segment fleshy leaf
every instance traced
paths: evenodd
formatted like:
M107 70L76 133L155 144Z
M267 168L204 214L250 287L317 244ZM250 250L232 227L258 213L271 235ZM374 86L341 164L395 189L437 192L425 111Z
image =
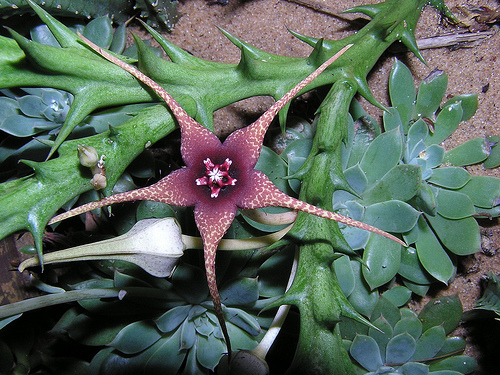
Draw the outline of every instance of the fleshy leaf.
M259 295L259 291L258 282L256 278L244 278L235 280L228 284L223 285L220 290L220 294L221 300L224 304L231 305L242 305L249 304L254 302L258 299Z
M382 358L385 358L386 348L387 344L393 335L393 329L389 322L382 316L381 316L373 322L374 326L375 326L380 330L376 330L372 328L369 329L369 336L375 339L379 347Z
M447 138L455 131L462 119L463 111L461 106L461 102L457 102L446 107L439 113L436 119L434 126L434 133L430 133L425 142L428 145L434 144L438 144L442 142Z
M454 273L454 267L449 257L428 225L423 218L418 219L419 234L419 238L417 239L416 246L418 257L421 263L428 273L440 281L447 284L453 275Z
M344 255L334 261L333 263L336 275L340 286L344 294L349 297L355 286L355 280L353 271L351 266L350 259L347 255Z
M477 367L477 363L476 359L468 356L452 356L454 357L446 358L436 363L432 363L430 366L430 369L433 373L439 371L455 371L462 374L473 374Z
M451 165L458 166L464 166L479 163L485 160L489 156L491 151L490 146L488 142L485 138L481 137L476 138L468 141L456 147L445 153L444 162Z
M376 226L381 229L388 232L399 233L407 232L414 227L419 217L420 213L407 203L395 200L392 200L374 204L367 207L363 221L371 225Z
M379 347L375 339L369 336L361 335L357 335L353 341L350 349L350 353L353 358L368 371L376 371L383 363Z
M400 266L401 252L401 245L380 236L374 236L370 235L370 239L363 253L363 260L366 264L367 267L363 267L362 272L366 281L372 290L390 281L397 273Z
M414 338L406 332L395 336L388 342L386 352L386 358L385 362L387 365L394 364L404 363L410 359L414 353L416 349L416 343Z
M403 63L398 60L395 60L391 72L389 80L389 90L391 102L392 104L399 112L405 133L407 133L409 127L409 123L415 116L415 109L416 91L411 72Z
M471 198L474 205L483 208L491 208L500 204L500 179L488 176L472 176L467 184L458 190L456 190L467 195Z
M433 70L421 83L418 90L416 105L417 116L432 119L439 106L444 95L448 84L448 78L445 72L438 70Z
M415 314L407 317L403 317L395 326L393 336L407 332L416 340L418 340L422 334L422 324Z
M414 165L403 164L396 166L389 171L379 180L375 184L370 186L363 194L363 201L370 204L391 200L397 200L406 202L415 196L419 189L422 181L421 168Z
M222 355L225 349L224 343L220 340L212 336L204 337L206 336L197 335L197 348L196 355L197 359L203 367L213 370L219 362Z
M426 330L436 326L442 325L447 335L457 327L462 317L462 305L458 296L454 295L455 296L448 296L436 298L427 303L419 314L419 318L423 324L423 329Z
M381 178L390 170L397 165L401 157L403 149L401 135L399 129L394 129L380 135L371 142L361 160L360 165L361 168L365 173L369 183L373 183Z
M174 307L166 312L155 320L155 322L159 330L165 333L173 331L175 329L186 319L191 308L191 305L186 305L184 306L178 306Z
M382 295L394 304L399 307L403 306L404 305L410 300L412 291L403 286L395 286L388 290L383 293Z
M432 175L427 181L435 185L443 187L450 189L458 189L462 187L469 181L471 177L469 173L463 168L457 167L444 167L442 168L438 168L434 170Z
M152 324L145 321L138 321L128 325L120 331L113 341L109 345L115 348L125 354L135 354L151 346L161 338L160 334Z
M448 219L462 219L471 216L475 214L474 206L471 199L465 194L457 192L452 190L442 189L438 189L437 198L437 212L444 217Z
M434 357L440 350L444 344L446 337L445 331L441 325L427 329L417 341L416 350L414 354L411 358L412 361L423 361L428 360Z
M478 94L465 94L456 96L450 99L443 105L443 110L449 106L457 103L461 103L461 106L463 111L461 121L466 121L472 117L475 113L478 107Z
M447 219L440 215L432 216L426 216L433 229L443 244L453 253L459 255L469 255L480 251L481 247L481 243L479 227L476 220L471 217L455 220Z

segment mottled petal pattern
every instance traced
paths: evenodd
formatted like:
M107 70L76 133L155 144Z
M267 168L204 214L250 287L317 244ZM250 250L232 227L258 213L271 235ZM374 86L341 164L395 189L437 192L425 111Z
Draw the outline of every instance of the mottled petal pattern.
M230 350L230 340L225 322L216 280L215 262L216 258L216 251L219 243L233 221L237 211L237 206L228 204L223 204L216 210L212 209L208 209L202 205L195 206L194 215L196 224L200 232L204 246L204 252L206 275L210 292L214 305L215 311L225 337L228 350Z
M140 200L154 201L169 204L176 206L193 206L196 202L196 196L192 194L191 189L186 188L186 182L188 171L185 167L174 171L164 178L152 185L142 188L110 196L97 201L91 202L56 216L51 219L49 224L55 223L80 214L117 203L128 202Z
M300 82L280 99L253 123L245 128L238 130L229 135L225 141L225 145L244 150L253 168L259 158L263 142L267 130L275 117L281 109L297 95L300 91L317 77L346 51L353 45L351 43L343 48L319 67L307 77Z
M408 246L405 243L396 237L377 228L344 216L337 213L328 211L291 197L279 190L269 179L264 173L254 170L251 177L250 188L247 189L247 195L241 201L237 203L238 207L246 209L251 209L275 206L276 207L283 207L301 211L321 217L343 223L347 225L355 227L381 235L397 242L404 246Z
M52 219L51 223L97 208L120 202L139 200L157 201L179 206L195 206L195 220L204 244L205 265L208 285L218 319L227 344L229 354L231 353L230 340L225 322L216 280L215 266L216 250L221 239L233 221L238 208L249 209L273 206L285 207L302 211L377 233L403 244L401 240L378 229L332 212L324 210L288 196L276 188L272 182L261 172L254 169L260 154L265 133L278 112L309 83L345 52L351 45L346 46L322 65L279 100L254 123L231 134L222 145L216 136L190 117L184 109L158 84L135 68L116 58L82 37L89 46L110 61L124 69L154 90L168 105L179 124L181 132L181 155L187 167L175 171L154 185L109 197L71 210Z

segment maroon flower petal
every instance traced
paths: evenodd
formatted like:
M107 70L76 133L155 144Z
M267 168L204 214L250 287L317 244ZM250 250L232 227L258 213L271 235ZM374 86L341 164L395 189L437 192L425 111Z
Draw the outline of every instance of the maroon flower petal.
M289 196L278 189L269 179L264 173L254 170L250 177L249 185L246 191L246 196L238 202L237 206L244 209L251 209L274 206L288 208L301 211L321 217L339 222L368 231L378 234L397 242L406 247L405 243L396 237L388 233L370 225L363 223L342 215L322 209L312 205Z
M117 203L141 200L144 201L146 200L160 202L177 206L193 206L196 202L196 197L190 188L186 186L186 175L188 175L188 170L184 168L175 171L153 185L138 189L110 196L97 201L91 202L68 211L54 217L50 220L49 224L55 223L80 214Z
M273 120L281 109L289 102L306 86L311 82L344 53L348 49L353 45L351 43L343 48L319 67L312 73L300 82L277 101L262 115L252 124L242 129L236 131L229 135L224 143L225 146L238 150L245 154L245 157L252 169L256 164L260 154L265 134Z
M229 203L222 203L219 207L207 206L202 203L195 206L194 215L196 224L199 230L204 246L204 250L205 264L207 280L211 297L214 304L214 308L224 336L229 353L231 352L230 340L223 314L220 297L217 286L215 269L216 251L220 241L230 226L237 212L237 207Z

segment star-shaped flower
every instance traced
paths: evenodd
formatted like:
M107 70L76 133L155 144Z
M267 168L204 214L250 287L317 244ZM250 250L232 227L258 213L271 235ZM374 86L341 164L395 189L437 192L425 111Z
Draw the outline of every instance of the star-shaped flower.
M401 240L379 229L332 212L314 206L289 196L279 190L263 172L254 169L260 154L265 133L279 110L348 49L352 45L347 45L279 100L254 123L229 135L223 143L211 132L193 119L161 86L133 67L110 55L94 44L82 37L86 43L105 58L126 70L155 91L167 104L177 119L181 132L181 154L186 166L174 171L158 182L150 186L111 196L76 208L53 218L50 223L56 222L94 209L121 202L141 200L157 201L177 206L194 206L195 221L203 240L206 272L210 294L229 350L230 344L216 282L215 265L216 250L221 239L228 229L236 215L238 209L254 209L272 206L283 207L301 211L340 222L379 234L405 245Z

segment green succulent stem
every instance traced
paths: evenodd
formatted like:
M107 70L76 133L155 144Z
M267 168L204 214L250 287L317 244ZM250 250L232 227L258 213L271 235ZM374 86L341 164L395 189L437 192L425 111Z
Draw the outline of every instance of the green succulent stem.
M336 252L354 254L341 234L337 223L328 222L319 218L313 218L299 213L295 225L290 234L299 238L302 243L297 274L293 284L283 299L298 306L301 314L301 326L298 346L289 374L350 374L355 372L344 348L337 324L343 315L362 320L353 310L341 290L331 263L337 258ZM347 135L347 116L352 99L358 91L370 100L365 78L383 51L395 40L399 22L403 22L406 30L417 21L423 2L388 2L380 4L387 12L378 13L367 27L362 30L364 44L354 44L354 48L368 48L373 53L360 64L350 76L336 81L322 104L316 132L311 153L298 174L302 180L300 199L332 211L332 198L334 191L340 189L351 191L342 173L340 152L343 141Z
M296 279L284 299L291 299L299 308L301 316L301 331L297 350L290 372L305 374L352 374L352 366L348 356L343 348L336 324L340 319L344 305L348 303L341 293L331 264L336 258L336 251L352 253L341 234L337 223L299 214L291 234L298 237L303 244L300 249L300 257ZM332 210L332 193L344 184L340 163L340 146L346 134L348 109L355 92L355 85L347 80L340 80L335 83L321 106L313 148L308 160L309 167L304 177L300 198L326 209Z

